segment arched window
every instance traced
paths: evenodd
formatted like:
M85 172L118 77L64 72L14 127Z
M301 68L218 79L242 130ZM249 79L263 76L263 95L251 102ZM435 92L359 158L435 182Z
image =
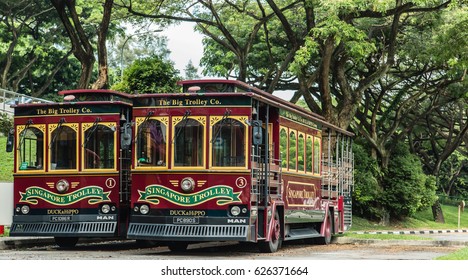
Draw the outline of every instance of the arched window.
M314 172L315 174L319 174L320 172L320 163L321 145L321 139L316 137L314 139Z
M77 144L77 134L75 130L70 127L66 125L58 125L53 131L51 135L51 142L49 147L51 151L50 164L51 170L56 170L77 169L77 156L76 152Z
M145 122L138 127L137 150L136 149L138 166L167 166L166 147L167 144L166 125L158 120L150 119Z
M174 166L203 166L203 155L204 135L203 130L204 126L200 122L194 119L188 118L181 121L175 126L174 153Z
M297 154L297 146L296 133L293 131L292 130L289 134L289 166L288 164L289 170L296 170L296 166L297 160L296 158Z
M44 150L44 133L37 128L33 127L28 127L20 133L19 145L18 152L18 170L26 170L43 169Z
M298 171L304 172L304 165L305 161L304 148L305 143L304 138L304 134L299 134L298 141L298 149L297 153L298 163Z
M87 129L84 134L85 139L84 146L84 169L115 169L115 143L114 139L115 131L115 126L110 127L102 124L97 124L97 125Z
M212 162L213 166L223 167L224 166L245 166L245 151L246 147L245 138L245 126L238 120L229 118L218 122L213 126L212 133Z
M306 172L313 172L313 137L309 135L307 136L306 145Z
M280 133L280 149L282 164L281 163L283 169L287 167L288 159L288 135L286 129L287 128L281 128Z

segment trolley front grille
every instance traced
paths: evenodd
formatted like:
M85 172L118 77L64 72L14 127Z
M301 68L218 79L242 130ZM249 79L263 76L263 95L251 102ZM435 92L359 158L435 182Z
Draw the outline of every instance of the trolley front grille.
M70 235L93 236L105 235L114 234L116 230L117 222L80 222L78 223L13 223L10 232L11 236L24 236L28 235L41 236L51 236Z
M247 240L248 229L248 225L190 225L144 224L134 224L130 223L128 233L128 238L135 239L171 240L200 241L226 241L230 240L243 241Z

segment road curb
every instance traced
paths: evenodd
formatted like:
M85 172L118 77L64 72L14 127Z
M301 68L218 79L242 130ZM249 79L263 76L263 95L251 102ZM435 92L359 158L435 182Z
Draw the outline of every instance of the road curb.
M346 237L337 237L333 243L338 244L356 244L363 245L386 246L400 246L398 245L407 246L421 246L444 247L453 247L468 246L468 241L460 241L438 240L406 240L396 239L392 240L370 239L365 239Z
M456 229L454 230L416 230L396 231L363 231L351 232L349 233L356 234L392 234L396 235L403 234L408 234L412 235L421 234L434 234L455 233L467 233L468 229Z

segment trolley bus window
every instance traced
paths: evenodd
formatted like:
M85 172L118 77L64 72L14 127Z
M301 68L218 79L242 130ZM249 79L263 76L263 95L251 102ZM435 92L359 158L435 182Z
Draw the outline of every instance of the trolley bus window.
M77 153L76 155L77 139L77 135L76 131L71 128L64 125L57 128L53 131L51 137L56 140L52 142L50 147L51 151L51 155L50 160L52 170L76 169Z
M315 174L319 174L320 172L320 159L321 147L321 143L319 138L314 137L314 172Z
M29 127L22 131L20 135L21 136L19 144L20 145L18 151L19 154L18 169L22 170L43 169L43 152L44 136L43 132L38 129L34 127Z
M288 142L288 137L287 133L286 128L281 128L280 133L280 151L282 158L282 168L286 168L287 167L288 159L288 152L287 148Z
M306 152L306 172L313 172L313 136L307 135Z
M298 141L298 153L297 151L298 157L298 171L303 172L305 171L305 165L304 167L305 157L304 151L305 149L305 145L304 134L299 134Z
M115 132L115 127L109 127L105 125L99 124L94 128L92 127L85 131L85 139L88 139L85 143L84 150L85 148L84 159L85 169L114 169L115 149L115 142L114 138Z
M166 146L167 144L166 125L157 120L151 119L139 126L138 131L137 153L138 157L138 166L166 166Z
M174 166L203 166L203 146L204 142L203 125L199 122L193 119L187 119L180 122L175 126L175 131L178 132L175 139L174 148Z
M220 121L213 126L212 135L217 138L212 140L212 158L213 166L245 166L245 126L237 120L231 119L227 119L224 121Z
M295 131L291 131L289 135L289 167L288 165L289 170L294 171L296 170L296 166L297 146L296 135Z

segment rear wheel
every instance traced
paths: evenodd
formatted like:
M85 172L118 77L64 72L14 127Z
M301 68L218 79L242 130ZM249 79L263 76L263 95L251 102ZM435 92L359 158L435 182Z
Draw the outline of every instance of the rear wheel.
M281 226L279 214L276 210L273 222L273 229L271 233L270 240L265 242L262 242L258 243L259 250L263 253L273 253L277 251L281 248L282 243L281 230Z
M71 248L75 247L77 243L79 238L77 237L54 237L55 242L59 247L64 248Z
M331 243L332 237L332 216L330 212L327 218L324 222L325 224L326 222L325 227L324 236L318 239L320 245L327 245Z

